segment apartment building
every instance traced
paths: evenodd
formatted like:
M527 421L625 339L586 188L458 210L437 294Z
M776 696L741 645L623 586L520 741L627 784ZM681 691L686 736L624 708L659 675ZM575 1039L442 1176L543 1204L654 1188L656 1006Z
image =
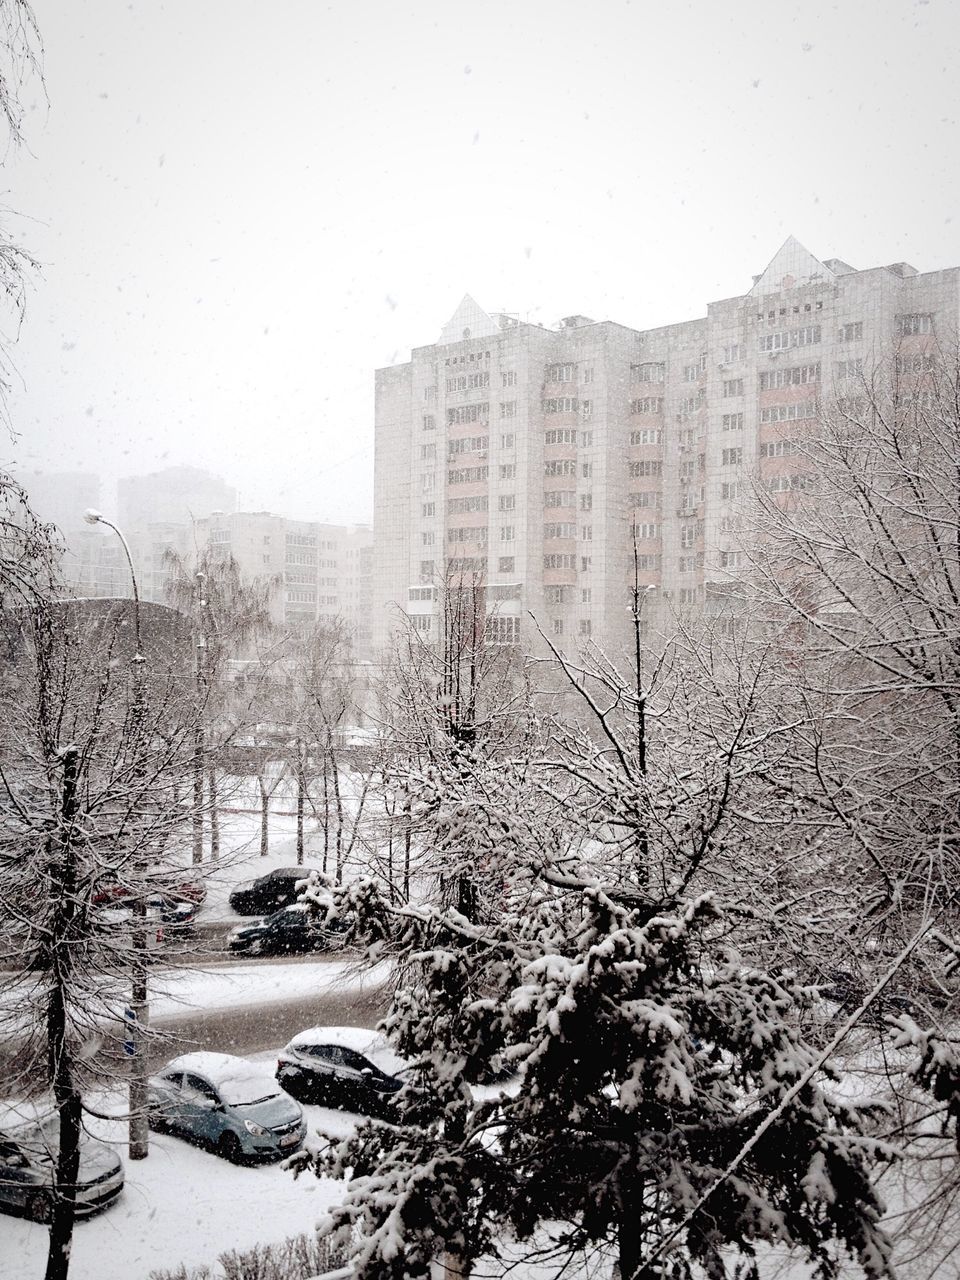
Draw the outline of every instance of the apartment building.
M436 594L446 573L483 577L491 641L538 648L538 629L565 648L592 639L615 645L626 640L635 573L646 592L643 613L649 626L667 625L674 613L713 608L744 566L738 512L748 482L785 494L802 483L792 445L822 398L833 397L895 346L919 349L937 334L956 334L960 320L960 268L921 273L904 262L859 271L837 258L820 261L790 237L744 295L708 304L705 317L644 331L573 315L552 330L486 311L466 296L434 345L413 349L409 363L376 371L376 412L373 641L381 649L405 614L426 639L436 634Z
M298 521L267 512L217 512L195 521L190 531L194 547L212 546L232 555L245 576L273 579L272 612L275 623L288 626L343 619L352 632L356 652L361 656L369 649L372 590L372 531L366 526L344 526L308 521Z

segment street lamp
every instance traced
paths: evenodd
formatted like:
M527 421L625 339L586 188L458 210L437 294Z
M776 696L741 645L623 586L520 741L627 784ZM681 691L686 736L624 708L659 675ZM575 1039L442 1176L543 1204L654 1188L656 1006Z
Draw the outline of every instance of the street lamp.
M133 904L135 925L132 938L133 964L129 1026L130 1079L129 1084L129 1156L131 1160L146 1159L149 1151L149 1132L147 1116L148 1091L143 1036L149 1017L147 981L148 948L146 922L146 903L142 895L136 895ZM132 724L136 740L143 723L143 666L145 659L142 652L141 633L140 598L134 565L127 541L119 528L95 509L88 507L82 518L91 525L103 524L118 536L127 559L133 592L135 637L133 663L134 675Z

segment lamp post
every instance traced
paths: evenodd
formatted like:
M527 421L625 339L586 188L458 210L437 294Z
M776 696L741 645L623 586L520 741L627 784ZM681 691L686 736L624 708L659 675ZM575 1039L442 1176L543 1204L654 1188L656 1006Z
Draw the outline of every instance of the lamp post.
M133 951L131 997L125 1046L130 1057L129 1096L129 1130L128 1151L131 1160L146 1159L149 1151L149 1132L147 1116L147 1080L143 1038L149 1015L147 980L148 950L146 919L146 903L141 893L133 898L134 926L131 942ZM113 531L120 540L128 563L133 593L135 641L132 661L134 675L132 724L135 743L142 727L144 705L143 670L145 658L142 652L140 598L134 565L127 541L120 529L95 509L89 507L82 516L89 525L102 524Z

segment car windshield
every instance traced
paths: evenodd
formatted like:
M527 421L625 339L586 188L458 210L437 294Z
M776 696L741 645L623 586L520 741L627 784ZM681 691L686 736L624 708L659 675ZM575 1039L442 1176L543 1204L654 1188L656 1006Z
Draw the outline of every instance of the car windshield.
M217 1086L221 1098L224 1103L231 1106L250 1106L281 1096L275 1080L268 1076L231 1076L219 1080Z

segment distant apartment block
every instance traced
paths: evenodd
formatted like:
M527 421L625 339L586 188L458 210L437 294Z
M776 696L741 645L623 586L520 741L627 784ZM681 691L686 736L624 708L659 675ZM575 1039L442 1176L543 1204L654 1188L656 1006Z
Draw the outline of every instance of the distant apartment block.
M366 526L348 527L317 522L293 520L266 512L217 512L193 523L190 542L199 548L209 545L233 556L247 578L262 577L275 580L272 609L274 620L279 625L330 623L341 617L350 629L358 655L363 656L369 650L372 595L372 531Z
M536 626L564 648L592 639L614 644L626 641L634 574L649 591L643 609L648 625L667 625L673 614L715 608L744 566L738 515L745 485L755 482L784 495L803 483L792 445L813 422L818 400L843 395L862 371L897 348L919 352L938 334L955 335L960 321L960 268L920 273L904 262L860 271L835 258L820 261L790 237L745 295L709 304L705 317L645 331L571 315L555 331L486 312L466 296L435 344L413 349L410 362L376 371L373 642L379 650L405 614L425 639L437 635L437 587L446 574L483 576L490 639L537 649Z

